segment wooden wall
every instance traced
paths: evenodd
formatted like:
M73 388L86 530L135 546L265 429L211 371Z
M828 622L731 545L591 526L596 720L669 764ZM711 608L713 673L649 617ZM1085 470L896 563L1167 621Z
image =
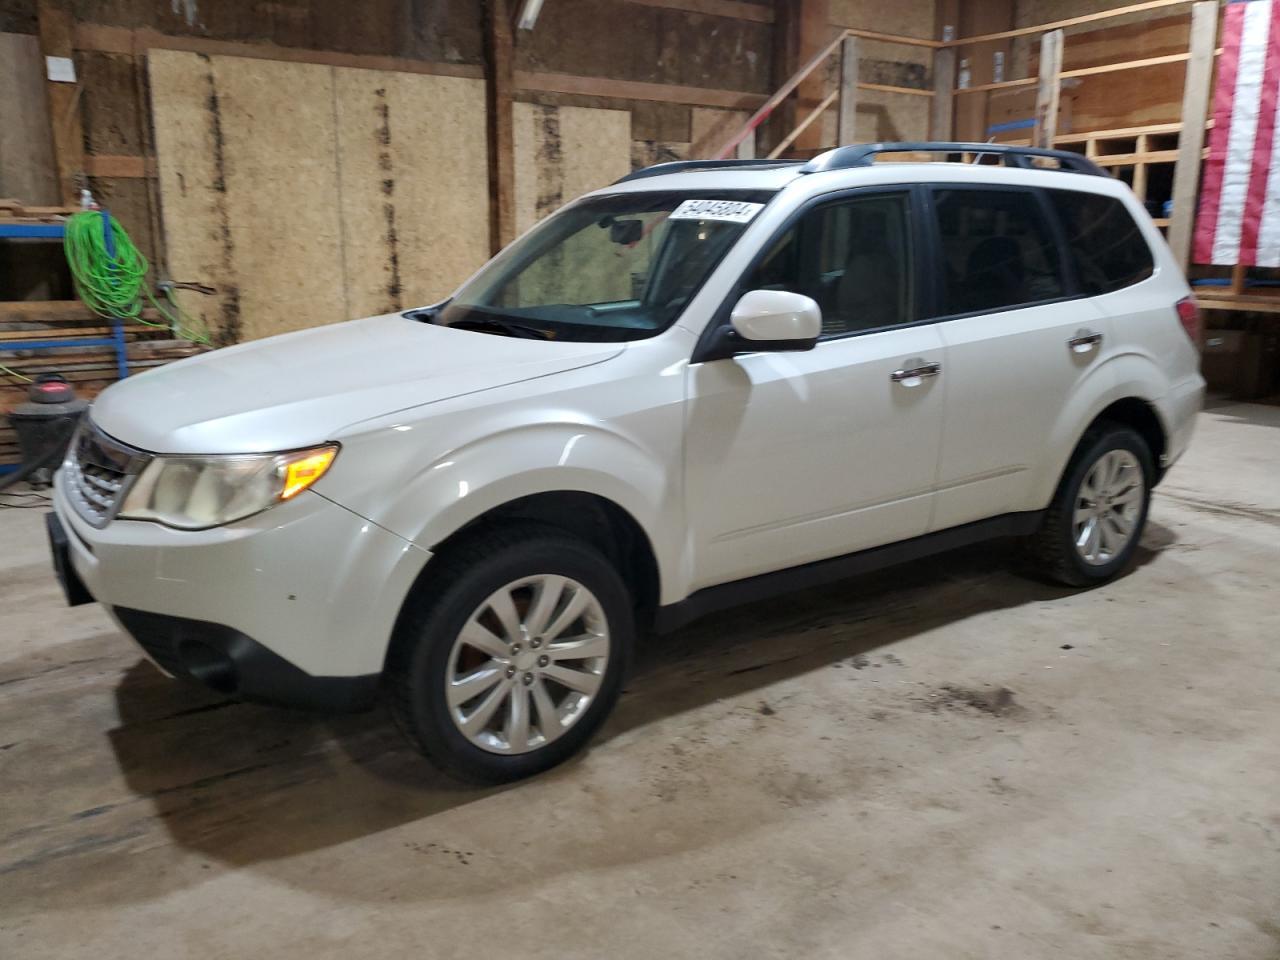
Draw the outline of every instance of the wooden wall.
M184 306L203 315L219 342L226 343L427 303L442 296L486 258L488 248L483 83L474 80L170 51L152 51L149 66L169 270L177 278L216 287L217 295L186 294Z

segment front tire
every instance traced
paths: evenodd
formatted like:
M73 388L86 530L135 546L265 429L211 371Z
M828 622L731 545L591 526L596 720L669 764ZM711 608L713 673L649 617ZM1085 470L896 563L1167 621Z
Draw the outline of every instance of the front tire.
M553 527L519 522L503 528L479 532L431 562L422 589L425 595L412 602L387 662L387 679L393 716L411 741L430 759L451 775L473 782L496 783L528 777L562 762L585 745L615 705L634 641L634 618L629 593L610 561L590 545Z
M1090 429L1081 441L1066 470L1039 530L1028 539L1027 551L1034 567L1046 578L1069 586L1082 587L1104 583L1116 577L1129 563L1145 528L1154 476L1154 461L1149 447L1140 434L1126 426L1104 422Z

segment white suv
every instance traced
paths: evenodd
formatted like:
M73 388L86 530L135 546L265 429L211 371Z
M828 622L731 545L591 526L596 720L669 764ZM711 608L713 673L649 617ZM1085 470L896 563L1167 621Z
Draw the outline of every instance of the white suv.
M1106 581L1125 568L1144 526L1151 488L1185 448L1202 400L1194 300L1158 231L1127 188L1075 154L956 144L885 144L839 148L808 162L679 162L642 170L574 202L513 243L442 304L243 344L126 379L99 397L58 475L50 531L58 570L71 601L99 600L162 669L247 698L336 709L366 706L385 688L398 721L423 752L457 776L508 781L550 767L581 747L613 707L636 635L675 627L711 610L995 536L1024 536L1030 557L1047 576L1079 587ZM872 162L884 152L982 150L986 162Z

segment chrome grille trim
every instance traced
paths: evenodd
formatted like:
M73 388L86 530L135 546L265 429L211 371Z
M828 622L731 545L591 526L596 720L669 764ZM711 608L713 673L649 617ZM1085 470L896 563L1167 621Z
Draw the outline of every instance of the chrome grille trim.
M127 492L144 466L152 459L150 454L122 443L104 433L86 418L74 436L63 465L64 486L69 499L78 514L93 527L102 528L115 517Z

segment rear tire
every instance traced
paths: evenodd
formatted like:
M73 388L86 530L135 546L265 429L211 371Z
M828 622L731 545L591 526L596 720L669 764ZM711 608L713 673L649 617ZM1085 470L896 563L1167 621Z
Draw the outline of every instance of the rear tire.
M1027 539L1026 552L1033 569L1047 579L1070 586L1085 587L1108 582L1124 570L1132 558L1145 527L1155 473L1152 453L1142 436L1127 426L1104 422L1091 427L1075 450L1039 530Z
M455 778L479 783L500 783L527 777L559 764L584 746L616 704L634 641L634 618L630 595L613 565L594 547L549 525L516 522L477 533L430 561L419 596L411 600L389 656L385 675L392 713L399 727L422 753Z

